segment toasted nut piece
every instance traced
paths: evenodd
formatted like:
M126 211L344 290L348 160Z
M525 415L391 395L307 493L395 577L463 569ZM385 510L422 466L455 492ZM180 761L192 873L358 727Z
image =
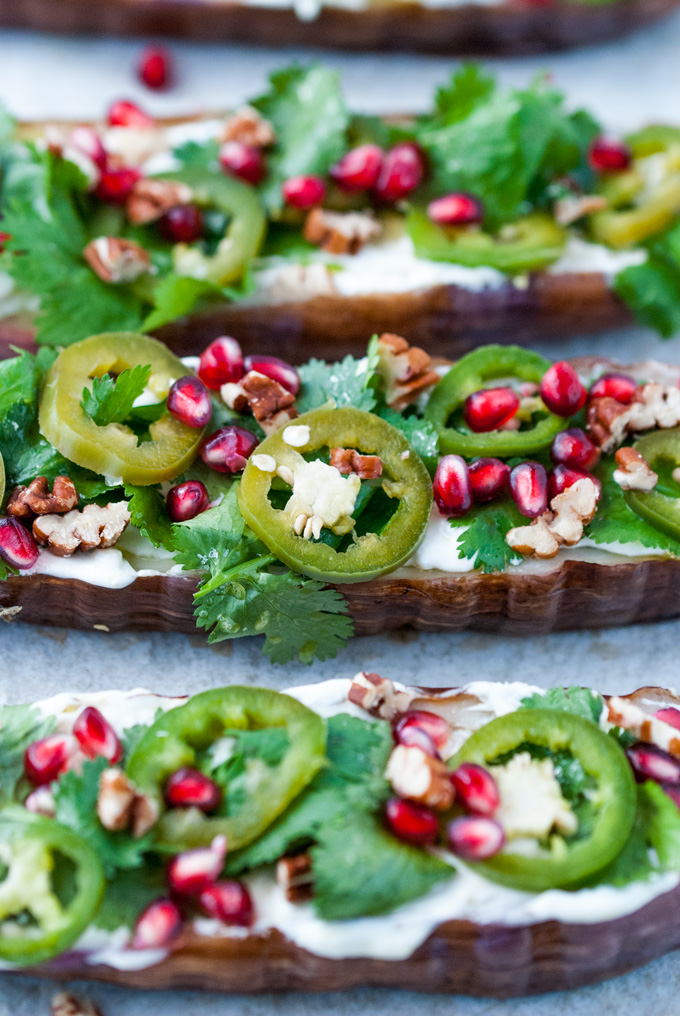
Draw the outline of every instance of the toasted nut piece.
M446 811L452 806L455 794L448 767L440 760L429 756L421 748L414 746L398 745L392 752L387 764L386 775L396 793L400 796L437 810Z
M629 407L609 396L592 399L588 407L586 429L593 442L606 452L612 450L622 442L625 436Z
M677 386L651 383L637 387L630 405L625 405L610 397L593 398L588 409L587 429L593 441L601 447L604 452L611 451L621 443L627 434L640 432L655 428L670 428L680 424L680 390Z
M25 808L30 812L48 817L55 817L56 811L55 800L49 785L42 785L35 788L28 796L24 802Z
M68 476L56 476L51 493L47 478L43 476L39 476L26 487L20 485L13 492L6 506L7 513L19 518L29 518L35 515L43 515L51 513L64 513L76 507L78 500L78 496L75 486Z
M600 489L595 481L588 478L582 478L552 499L549 510L534 520L530 525L512 528L506 535L506 541L509 546L523 555L547 559L554 557L562 545L571 546L579 542L583 535L583 529L594 517L600 495Z
M390 680L373 673L365 672L359 672L354 678L348 693L348 700L373 715L391 721L409 708L411 696L406 692L398 691Z
M132 241L115 237L99 237L89 242L83 252L83 256L95 273L106 283L120 284L134 281L151 268L151 262L148 253L140 246Z
M142 178L135 183L126 203L126 213L130 222L134 224L145 224L155 221L174 206L191 202L193 195L191 188L184 183L146 178Z
M571 194L555 202L554 211L557 222L563 226L567 226L577 221L583 217L605 209L608 204L607 199L600 195L585 195Z
M530 525L512 528L506 535L506 542L512 549L525 556L535 556L541 559L549 559L556 556L561 546L561 541L551 532L550 525L554 517L552 512L546 512L534 520Z
M282 889L287 900L292 903L306 902L313 897L313 878L311 857L307 852L293 856L280 858L276 866L276 882Z
M654 744L673 755L680 757L680 732L674 727L664 721L657 718L626 698L613 696L608 699L607 704L609 722L614 726L620 727L631 732L638 740Z
M103 770L100 778L97 805L97 814L103 827L111 831L130 829L133 838L139 838L147 833L155 824L159 815L159 809L157 803L146 795L139 792L134 784L120 768L114 767Z
M613 473L613 480L624 490L634 490L647 492L653 490L657 483L659 478L641 454L631 447L625 447L617 449L615 456L617 467Z
M333 448L330 453L330 465L336 468L341 473L345 475L355 473L362 479L381 478L383 470L382 462L379 456L373 455L365 455L358 453L355 449Z
M389 333L381 334L378 344L378 371L382 378L385 389L385 399L388 405L397 408L402 408L410 404L426 389L438 383L440 377L431 367L431 358L426 352L418 347L410 346L406 340L399 336Z
M33 523L33 535L38 543L47 547L50 551L58 556L70 556L77 550L85 551L94 549L111 547L117 542L130 521L130 515L127 502L111 503L104 507L93 504L88 505L80 511L76 510L70 511L64 516L53 514L37 517Z
M272 124L261 115L258 110L250 106L245 106L238 110L224 122L219 140L223 143L235 141L250 147L263 148L273 145L276 141L276 136Z
M66 992L60 992L52 998L51 1005L51 1016L102 1016L101 1010L93 1003L86 999L79 999L72 995Z
M156 801L152 798L144 794L137 792L133 803L132 810L130 829L132 835L135 839L140 838L151 830L158 820L159 816L159 807Z
M238 412L244 412L249 408L267 436L293 420L299 415L295 405L295 397L276 381L257 371L250 371L237 383L228 383L223 385L220 390L221 397L228 406Z
M381 228L371 213L347 212L332 212L316 207L307 216L304 228L304 236L307 241L319 246L324 250L333 254L356 254L364 245L380 236Z

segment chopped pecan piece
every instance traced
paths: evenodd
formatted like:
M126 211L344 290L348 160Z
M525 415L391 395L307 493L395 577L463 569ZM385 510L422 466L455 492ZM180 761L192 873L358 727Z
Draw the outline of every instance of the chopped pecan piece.
M591 400L588 407L587 420L587 430L593 442L606 452L612 450L619 445L625 436L628 411L628 406L609 396L603 396Z
M330 454L330 465L336 468L343 475L356 474L362 479L381 478L383 470L382 462L379 456L361 454L354 449L340 448L332 448Z
M146 224L157 220L166 212L177 205L190 203L193 195L191 188L184 183L146 178L142 178L136 182L126 202L126 213L130 222L134 224Z
M583 529L594 517L600 495L600 489L596 482L586 477L576 482L552 499L550 509L532 521L530 525L512 528L506 535L506 541L511 548L526 556L534 556L544 559L554 558L562 545L573 546L583 537Z
M151 798L139 792L137 788L121 769L115 767L103 770L100 777L97 804L97 815L103 827L110 831L119 831L130 829L134 838L139 838L147 833L155 824L159 815L158 805Z
M680 758L680 733L676 728L646 711L626 697L618 697L614 696L607 699L608 719L613 726L620 727L632 733L637 740L654 744L673 755Z
M617 450L615 454L615 459L617 466L613 474L614 481L624 490L635 490L647 492L653 490L657 483L659 478L641 454L631 447L624 447Z
M20 486L14 490L6 506L7 513L18 518L31 518L36 515L43 515L51 513L60 514L75 508L78 502L78 496L75 486L68 476L57 476L50 492L48 480L43 476L39 476L26 487Z
M102 281L112 284L121 284L134 281L151 268L151 262L148 253L139 245L131 241L116 237L107 237L103 236L90 241L83 251L84 258Z
M337 254L356 254L367 243L378 238L381 232L381 227L372 214L353 212L332 212L316 207L308 214L304 228L304 236L307 241L319 246L328 253Z
M273 145L276 141L276 136L272 124L267 120L253 107L246 106L238 110L225 121L220 136L220 142L238 142L247 146L257 148L264 148Z
M606 198L600 195L588 195L570 194L557 201L554 206L554 211L557 222L564 226L570 225L583 217L605 209L608 203Z
M249 408L267 436L273 433L294 419L299 415L295 405L295 397L275 380L253 370L247 373L239 383L227 383L221 387L220 394L226 405L238 412L244 412Z
M680 390L677 386L648 383L635 389L632 402L627 406L610 397L595 398L591 401L588 411L587 428L593 441L601 447L603 451L611 451L621 443L627 434L645 431L654 428L670 428L680 424Z
M390 680L373 673L359 672L354 678L348 693L348 700L373 715L390 721L409 708L410 696L407 692L398 691Z
M437 810L446 811L452 806L455 794L448 767L440 760L429 756L421 748L414 746L398 745L392 752L387 764L386 775L396 793L400 796Z
M85 551L94 549L111 547L117 542L130 521L130 515L127 502L111 503L104 507L93 504L88 505L80 511L74 509L63 516L52 514L37 517L33 523L33 535L38 543L47 547L50 551L58 556L70 556L77 550Z
M280 858L276 866L276 882L282 889L287 900L292 903L298 903L305 902L311 899L313 895L313 878L311 857L307 852L293 856Z
M439 381L439 376L431 367L431 358L425 351L415 346L410 346L404 338L390 333L383 333L378 342L378 353L379 359L378 370L385 385L385 399L388 405L397 408L402 408L414 402L419 394Z
M60 992L52 998L51 1005L51 1016L102 1016L101 1010L93 1003L86 999L79 999L70 993L64 992Z

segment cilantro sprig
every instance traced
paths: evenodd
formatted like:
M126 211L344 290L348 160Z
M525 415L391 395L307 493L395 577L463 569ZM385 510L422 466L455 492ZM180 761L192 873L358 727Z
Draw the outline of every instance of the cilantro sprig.
M80 404L84 412L99 426L105 426L112 423L123 423L131 413L135 401L144 391L151 375L151 365L136 365L131 369L125 369L115 377L109 374L93 378L91 389L84 387Z

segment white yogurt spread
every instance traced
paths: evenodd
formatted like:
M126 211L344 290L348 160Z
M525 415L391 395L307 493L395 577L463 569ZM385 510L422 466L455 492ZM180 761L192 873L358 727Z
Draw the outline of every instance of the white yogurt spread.
M311 21L316 19L324 7L338 8L353 11L363 11L372 6L369 0L245 0L245 6L254 6L272 9L294 9L297 16L301 21ZM503 0L417 0L421 6L432 8L451 8L467 6L496 6ZM391 6L398 7L400 3L396 2Z

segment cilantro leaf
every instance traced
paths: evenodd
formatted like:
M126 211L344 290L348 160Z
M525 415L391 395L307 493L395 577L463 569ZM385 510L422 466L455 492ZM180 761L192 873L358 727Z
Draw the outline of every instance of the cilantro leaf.
M0 422L19 403L31 407L35 406L42 379L57 355L53 350L41 349L36 356L23 351L17 356L0 362Z
M451 124L466 118L479 105L490 98L496 88L494 77L484 74L478 64L465 64L453 74L448 84L439 88L435 95L435 121L441 124Z
M349 115L342 95L338 73L319 64L305 66L295 65L272 74L270 78L271 87L268 93L251 104L272 124L277 138L277 144L268 157L268 175L263 188L263 198L270 209L279 210L282 206L281 184L292 176L311 174L325 175L333 164L339 160L346 148L346 132L349 122Z
M429 420L422 419L416 415L405 416L395 410L388 407L384 407L379 410L378 415L404 434L414 449L432 474L436 468L439 457L439 438L436 430Z
M596 543L639 543L648 548L661 548L680 557L680 542L657 529L637 515L628 505L622 489L613 479L615 464L613 459L602 461L595 471L602 483L602 495L594 520L584 529L584 535Z
M29 744L46 736L54 731L56 724L54 717L42 717L38 709L26 705L0 707L0 804L4 805L14 799L16 787L23 774L24 753Z
M342 361L330 365L314 357L298 369L302 385L296 404L301 414L317 407L332 399L338 408L347 405L370 412L376 405L375 395L370 385L373 375L369 373L367 361L347 355Z
M102 903L92 919L92 923L95 927L112 932L122 927L133 928L142 911L154 900L166 894L166 886L163 865L157 861L147 858L142 866L132 869L118 870L108 878Z
M124 729L121 736L121 743L124 756L127 760L131 755L139 743L156 720L163 714L164 710L159 707L151 724L135 724Z
M153 838L150 833L136 840L127 832L110 832L102 826L97 815L96 807L101 773L110 765L105 758L83 762L82 775L70 770L60 777L54 788L56 819L81 836L96 850L102 862L107 878L111 878L118 869L130 869L140 867L143 863L143 854L151 848Z
M678 270L659 257L650 256L648 260L642 264L628 267L616 275L614 282L614 290L633 312L638 322L657 331L663 338L670 338L680 330L680 280Z
M153 292L154 307L145 319L142 326L143 331L153 331L164 325L190 313L195 307L198 301L206 297L220 296L222 292L219 287L208 281L169 273L160 280Z
M216 166L219 152L219 143L214 138L204 143L189 140L173 148L173 156L186 167L196 167L209 169Z
M109 374L94 378L91 390L85 387L82 394L81 407L97 426L105 426L111 423L123 423L130 413L134 402L144 391L149 380L151 372L151 365L136 365L131 369L125 369L114 378Z
M474 506L464 517L449 519L451 527L463 529L459 537L458 548L462 557L475 560L475 568L481 568L484 573L504 570L507 566L519 563L524 559L508 545L505 538L511 528L528 524L512 501L507 499L487 505Z
M589 688L577 686L572 686L565 688L554 688L542 693L538 692L521 700L521 707L529 709L547 709L570 713L586 719L598 724L604 707L604 702L601 695Z
M348 920L358 917L387 913L426 894L437 884L454 876L455 870L438 858L394 838L371 816L365 813L357 813L350 822L338 821L324 824L317 832L318 844L311 850L314 878L314 905L319 916L326 920Z
M167 513L165 499L158 485L139 487L131 485L125 485L125 496L129 499L128 506L131 516L131 523L156 547L162 547L170 550L175 548L175 529Z

